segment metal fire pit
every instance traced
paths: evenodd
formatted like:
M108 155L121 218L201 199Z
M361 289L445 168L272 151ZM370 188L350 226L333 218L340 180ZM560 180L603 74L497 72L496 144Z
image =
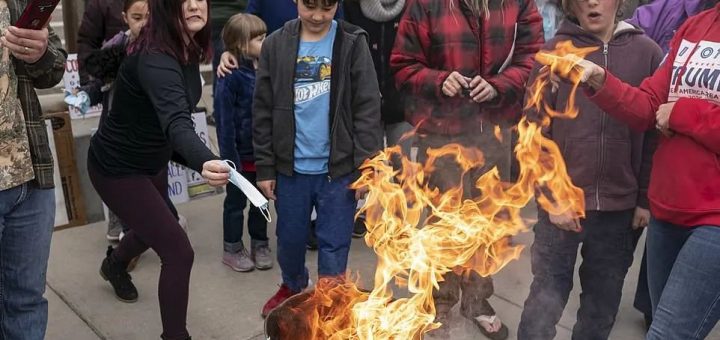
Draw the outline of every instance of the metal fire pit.
M298 315L304 310L308 309L300 306L314 295L314 290L310 290L294 296L290 298L270 312L265 321L264 327L267 340L312 340L313 331L312 326L306 315ZM363 289L358 290L369 295L370 291Z
M295 308L312 296L312 291L293 296L269 313L265 320L265 333L267 340L312 340L312 330L306 319L298 316Z

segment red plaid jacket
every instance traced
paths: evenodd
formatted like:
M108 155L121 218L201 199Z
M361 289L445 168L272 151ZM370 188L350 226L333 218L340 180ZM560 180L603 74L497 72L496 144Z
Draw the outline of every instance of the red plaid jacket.
M533 0L489 0L490 18L481 18L474 14L463 0L410 0L399 26L398 33L391 57L391 66L395 74L396 85L404 94L406 119L422 133L436 133L449 135L475 131L482 128L483 121L489 121L494 124L513 123L520 115L526 83L533 64L533 55L544 45L542 19ZM472 104L467 97L449 98L442 93L442 83L453 70L471 78L479 74L497 89L499 96L490 103Z

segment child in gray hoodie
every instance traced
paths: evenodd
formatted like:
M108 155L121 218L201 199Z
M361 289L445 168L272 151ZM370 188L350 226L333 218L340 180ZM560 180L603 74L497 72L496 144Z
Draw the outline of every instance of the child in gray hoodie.
M578 248L582 244L581 252L583 259L579 272L582 288L576 324L573 329L572 339L607 339L613 326L621 298L624 278L632 262L637 236L649 221L647 193L651 160L655 142L651 134L634 132L625 124L610 117L588 99L583 91L578 91L574 97L579 113L576 119L555 119L546 131L547 136L558 144L573 183L585 191L586 217L580 220L570 215L553 215L541 210L534 228L535 238L531 251L531 262L534 278L524 307L518 332L518 339L542 340L555 338L556 325L561 317L573 285L573 277ZM544 50L552 50L558 42L569 40L577 47L598 47L585 58L603 66L630 84L637 85L656 70L662 59L661 49L639 29L616 18L623 0L562 0L562 8L568 15L561 25L555 37L546 43ZM559 111L565 110L570 95L571 85L562 83L555 92L548 91L545 98L550 107ZM528 116L545 112L527 112Z

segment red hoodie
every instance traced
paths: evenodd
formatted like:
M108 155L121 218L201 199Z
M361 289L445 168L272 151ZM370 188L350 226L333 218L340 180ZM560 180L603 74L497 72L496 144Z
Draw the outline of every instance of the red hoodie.
M688 227L703 225L720 226L720 4L718 6L688 19L673 38L667 58L657 71L637 88L627 85L608 72L605 84L590 99L608 113L626 122L634 129L645 130L655 128L655 114L660 105L669 102L676 102L671 115L669 126L676 134L670 138L662 137L654 157L649 192L651 211L656 219Z

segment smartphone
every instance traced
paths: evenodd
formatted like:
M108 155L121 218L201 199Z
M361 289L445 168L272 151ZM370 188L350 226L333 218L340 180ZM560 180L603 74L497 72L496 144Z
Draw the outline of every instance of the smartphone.
M61 0L32 0L27 6L20 17L14 25L19 28L41 30L47 23L50 19L52 13Z

